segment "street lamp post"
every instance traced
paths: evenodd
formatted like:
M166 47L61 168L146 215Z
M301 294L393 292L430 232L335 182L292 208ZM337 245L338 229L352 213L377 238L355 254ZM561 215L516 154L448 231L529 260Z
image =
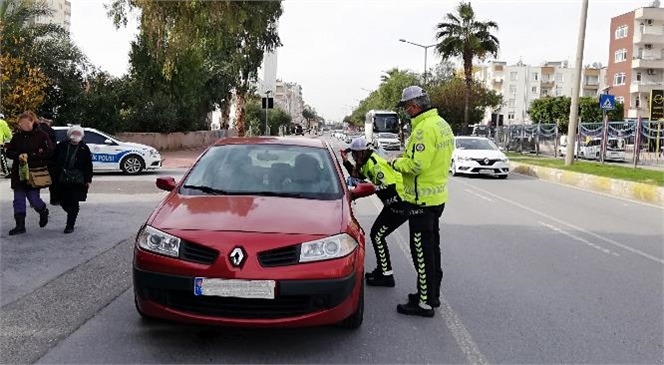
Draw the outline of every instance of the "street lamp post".
M426 46L412 42L408 41L404 39L399 39L400 42L408 43L422 48L424 49L424 76L424 84L428 83L427 82L427 59L428 49L432 47L437 46L435 44Z
M265 135L268 136L268 118L269 100L269 95L271 92L271 90L267 90L266 93L265 108L266 112L265 113L266 117L265 126Z

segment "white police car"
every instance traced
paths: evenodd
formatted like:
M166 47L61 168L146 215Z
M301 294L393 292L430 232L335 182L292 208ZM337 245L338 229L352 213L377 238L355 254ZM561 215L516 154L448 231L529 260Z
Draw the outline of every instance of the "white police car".
M146 170L155 170L161 168L162 160L160 153L154 148L150 146L136 143L127 142L123 142L112 136L92 128L84 128L85 133L83 140L89 147L92 153L93 169L96 172L107 171L121 171L127 174L138 174ZM59 142L67 139L66 132L70 127L54 126L57 141Z

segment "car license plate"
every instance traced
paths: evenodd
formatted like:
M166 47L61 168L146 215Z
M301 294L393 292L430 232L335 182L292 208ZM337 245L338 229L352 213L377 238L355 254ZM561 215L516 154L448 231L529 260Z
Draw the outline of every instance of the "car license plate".
M194 294L198 296L209 296L232 297L250 299L274 299L276 283L274 280L250 280L228 279L220 279L196 277L194 280Z
M479 171L481 174L494 174L494 170L490 169L483 169Z

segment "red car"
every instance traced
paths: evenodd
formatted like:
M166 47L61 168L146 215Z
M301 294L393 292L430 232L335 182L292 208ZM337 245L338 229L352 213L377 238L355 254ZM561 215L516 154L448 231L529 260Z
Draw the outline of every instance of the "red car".
M359 328L363 318L363 286L365 243L364 234L351 209L351 200L373 194L376 189L370 184L361 184L351 190L346 186L341 168L328 143L315 138L226 138L207 149L178 183L171 177L157 178L157 187L171 192L155 210L138 233L134 253L133 274L136 308L142 316L192 323L251 327L340 325L347 328Z

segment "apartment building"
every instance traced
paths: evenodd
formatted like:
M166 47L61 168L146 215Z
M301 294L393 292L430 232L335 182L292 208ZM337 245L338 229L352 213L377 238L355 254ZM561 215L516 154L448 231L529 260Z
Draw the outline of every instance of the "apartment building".
M528 110L533 100L549 96L571 96L574 82L574 69L569 67L568 61L552 62L546 62L540 66L534 66L526 65L521 62L511 65L501 61L493 61L487 65L476 67L474 77L489 89L497 92L503 96L504 102L501 107L487 110L483 122L487 123L491 121L504 125L530 123ZM584 67L581 81L580 96L596 96L604 87L605 71L600 64L595 64Z
M282 80L276 80L275 107L279 107L289 113L293 123L302 124L304 120L302 114L304 107L304 103L302 93L302 87L296 83L283 82Z
M654 89L664 89L664 8L659 7L659 3L654 3L649 7L644 7L612 18L610 28L609 61L607 80L611 88L610 93L616 96L616 100L622 101L625 105L625 118L649 117L650 92Z
M45 4L49 6L52 11L52 15L45 17L39 17L34 21L38 24L54 24L62 26L66 31L70 32L71 22L71 2L68 0L43 0Z

